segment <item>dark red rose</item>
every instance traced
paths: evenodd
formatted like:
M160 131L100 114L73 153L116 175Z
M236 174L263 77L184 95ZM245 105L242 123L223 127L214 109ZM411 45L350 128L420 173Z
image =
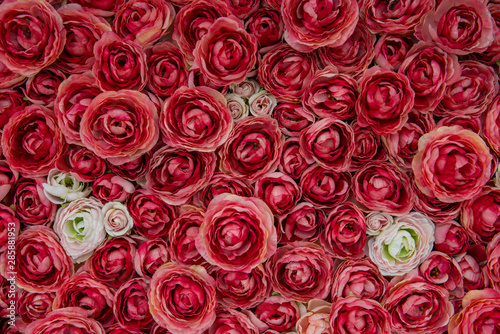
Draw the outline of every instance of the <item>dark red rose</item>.
M309 203L302 202L297 205L285 216L279 219L278 235L281 244L285 244L296 241L309 241L313 242L317 240L320 232L323 228L326 219L325 214L322 210L315 208L315 206Z
M107 165L106 160L102 159L86 148L81 146L70 145L66 153L60 157L56 162L56 167L58 170L71 175L81 182L92 182L101 177L107 172Z
M205 86L219 91L220 93L225 94L229 91L229 85L219 85L213 82L206 77L200 70L197 66L192 66L188 72L188 87L192 88L196 87Z
M397 71L405 59L414 42L410 35L393 35L387 34L380 37L376 43L374 48L375 58L375 63L379 66L395 71Z
M276 216L282 216L290 211L297 203L301 197L301 192L296 182L290 177L279 172L274 172L263 176L255 183L255 196L261 198L266 203Z
M269 51L281 42L282 37L284 30L284 28L279 11L263 7L254 13L253 12L245 23L245 29L256 38L260 49L259 52L264 53Z
M225 193L229 193L245 197L250 197L253 195L254 191L253 187L246 181L221 173L216 173L211 179L209 183L203 189L196 193L193 199L194 203L204 209L208 207L209 202L215 197L220 194Z
M93 183L92 188L92 194L104 203L109 202L124 202L135 190L135 186L130 182L122 178L111 173L104 175L100 177Z
M27 79L25 89L23 89L27 99L32 103L49 107L53 107L58 91L59 86L66 78L63 72L52 66L45 68L33 76Z
M297 321L300 317L300 311L297 303L293 301L289 301L285 298L280 296L272 296L256 307L254 314L256 318L254 322L258 321L258 326L260 330L267 328L281 332L287 332L293 329Z
M204 212L200 210L190 210L181 214L177 219L175 219L169 231L168 235L170 242L169 250L172 257L172 260L179 264L186 265L204 265L206 262L201 255L195 245L196 240L199 236L199 229L204 219Z
M321 209L333 207L346 201L350 194L350 190L352 182L351 174L345 173L340 173L324 169L321 166L313 165L303 172L300 182L300 187L303 193L303 199Z
M113 311L116 321L127 330L147 330L151 328L154 323L148 305L149 279L143 278L135 278L124 283L117 291L115 297L115 302L113 306Z
M16 260L15 254L16 240L18 236L20 228L20 223L12 209L3 204L0 203L0 256L9 254L9 260L13 259ZM11 267L10 272L14 272ZM4 271L2 267L2 274Z
M280 171L296 180L300 178L302 174L309 166L308 162L306 160L300 152L300 145L298 137L290 137L286 139L283 148L283 152L280 158L280 163L278 167L279 171Z
M479 194L468 200L463 203L461 214L461 224L475 242L485 245L491 241L500 230L500 189L486 186L482 189Z
M280 128L283 133L288 136L298 136L302 130L303 130L314 123L315 119L314 115L310 112L303 108L302 104L288 103L280 103L273 109L272 117L277 120Z
M13 204L16 215L26 225L43 225L50 226L56 217L57 205L51 202L44 193L42 184L47 180L43 178L34 178L36 179L20 178L13 187Z
M124 4L125 0L103 0L99 1L89 0L70 0L69 3L77 3L84 7L88 11L95 15L107 17L113 16L119 7L120 7Z
M138 248L134 258L134 267L138 275L145 278L151 278L154 273L159 267L165 263L170 261L170 256L167 243L165 240L158 238L144 241Z
M354 132L354 150L349 171L355 171L359 169L369 162L382 161L386 161L388 157L387 151L381 142L381 137L372 132L369 128L361 128L355 120L351 125Z
M43 293L23 291L20 296L18 300L18 311L19 315L24 323L28 324L38 319L45 318L48 313L52 311L53 301L55 297L55 292L47 292Z
M232 14L238 18L242 20L246 19L255 12L259 9L260 1L256 0L224 0Z

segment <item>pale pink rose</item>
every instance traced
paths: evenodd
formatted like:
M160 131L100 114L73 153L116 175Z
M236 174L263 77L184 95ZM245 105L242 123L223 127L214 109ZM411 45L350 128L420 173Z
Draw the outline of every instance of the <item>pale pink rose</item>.
M234 84L233 88L233 92L240 97L248 99L249 98L260 90L260 85L258 81L253 79L246 79L240 83Z
M372 211L366 216L367 234L373 236L379 235L383 231L394 223L394 218L390 215L384 212Z
M267 115L271 115L274 109L277 105L277 99L271 94L265 90L261 90L261 91L251 96L248 101L249 105L250 113L255 116Z
M229 93L224 96L225 98L232 117L235 122L240 120L248 116L249 114L249 107L247 103L243 98L238 95L234 93Z
M105 229L108 234L113 237L120 236L128 233L134 226L134 222L127 209L127 207L119 202L108 202L102 208L104 217L103 221Z
M318 299L313 299L308 302L307 307L307 311L297 322L297 334L331 334L330 325L327 320L330 314L331 308L331 303Z

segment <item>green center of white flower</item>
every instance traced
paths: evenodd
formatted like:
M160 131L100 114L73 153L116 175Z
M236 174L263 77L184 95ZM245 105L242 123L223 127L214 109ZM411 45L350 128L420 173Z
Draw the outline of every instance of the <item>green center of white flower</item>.
M416 250L416 246L419 240L419 236L413 229L403 228L398 230L396 234L393 238L383 245L383 251L384 257L392 263L396 261L403 262L411 258L414 254Z

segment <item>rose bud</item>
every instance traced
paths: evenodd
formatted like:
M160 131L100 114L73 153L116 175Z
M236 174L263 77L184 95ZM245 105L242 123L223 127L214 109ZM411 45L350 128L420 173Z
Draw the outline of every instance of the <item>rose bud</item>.
M54 64L55 67L61 70L65 73L72 74L83 73L91 70L95 60L94 55L94 46L104 33L112 30L110 24L105 20L96 16L76 3L72 3L59 8L58 12L62 19L66 30L65 34L67 43L65 44L61 54ZM87 0L73 1L70 2L83 2Z
M412 188L415 194L416 194L414 206L415 210L427 215L430 219L436 223L444 223L450 220L457 218L461 210L462 206L462 202L449 203L445 203L433 196L430 197L423 194L420 190L415 184L414 179L412 179Z
M75 179L82 182L92 182L99 178L105 174L108 166L107 165L106 160L102 159L86 148L81 146L70 145L65 154L60 156L56 162L56 169L68 174Z
M258 180L255 186L255 196L261 198L269 207L274 214L278 216L282 216L290 211L297 203L301 197L301 193L300 189L294 180L288 176L278 172L263 175L262 178Z
M213 89L206 87L196 87L194 88L182 87L175 91L171 97L165 102L160 115L160 127L163 141L169 146L189 150L205 152L210 152L214 151L225 142L228 138L232 129L232 118L223 95Z
M26 89L22 88L23 91L27 99L34 104L43 105L47 107L53 107L58 91L59 86L66 78L65 74L56 68L51 66L43 69L33 76L28 78L26 82Z
M224 0L232 14L241 20L245 20L259 9L260 1L256 0L236 1L238 0Z
M325 214L322 210L318 209L310 203L302 202L297 205L285 216L280 218L279 222L278 233L280 243L285 244L297 241L309 241L313 242L317 240L322 229L326 219Z
M240 83L234 84L232 86L232 90L236 95L241 97L242 98L247 99L259 91L261 87L258 81L253 79L246 79Z
M336 269L332 280L333 284L331 288L331 298L333 301L351 296L362 299L371 299L380 301L384 296L389 283L382 275L379 271L377 266L368 258L354 260L348 259L341 263Z
M329 170L323 169L321 166L313 165L303 172L299 185L302 191L304 200L314 205L320 209L324 209L333 207L344 202L349 198L352 181L349 173L339 173Z
M164 237L168 232L172 223L175 219L176 213L174 208L166 203L160 198L150 193L143 189L138 189L130 196L127 202L127 208L134 222L134 232L151 239Z
M48 292L42 293L36 292L32 293L25 290L21 294L18 301L18 312L21 318L24 323L28 324L38 319L45 318L48 313L52 311L53 301L55 297L55 292Z
M448 334L456 334L465 333L476 334L483 333L491 328L492 331L496 330L500 316L500 292L492 289L486 289L482 290L474 290L466 294L462 301L463 309L452 317L448 325Z
M92 194L96 197L103 202L113 201L116 202L124 202L135 190L134 184L122 178L111 173L102 176L95 181L92 186Z
M278 170L283 173L291 177L296 180L300 178L302 174L309 166L307 162L300 152L300 146L298 137L289 137L285 142L283 148L283 152L280 158L280 163L278 166Z
M87 260L93 254L94 250L102 244L106 238L106 231L103 222L102 203L94 197L77 199L63 208L60 208L57 212L53 228L61 240L61 244L67 254L77 263L81 263Z
M150 91L162 98L166 98L171 96L175 92L177 88L187 85L187 78L188 74L187 69L187 64L183 54L181 53L180 49L170 42L161 42L145 50L147 57L147 63L149 78L147 86Z
M24 94L20 90L12 89L0 89L0 129L2 129L14 115L23 110L30 104L28 101L24 100ZM1 77L0 80L1 83Z
M4 90L5 89L10 89L21 85L26 79L26 77L18 73L11 71L4 63L0 61L0 91Z
M375 66L365 71L362 76L359 82L360 95L356 103L356 112L358 116L358 124L362 127L370 127L377 134L383 136L400 130L408 120L408 114L413 107L415 95L406 76L381 67Z
M88 317L98 321L105 328L111 326L114 321L113 311L114 297L114 291L106 285L94 279L86 272L82 272L73 276L62 284L57 291L53 307L57 309L69 307L78 307L84 309Z
M76 74L72 75L62 82L59 88L56 99L54 103L54 112L57 118L58 123L68 143L73 144L81 145L80 126L81 120L91 101L102 92L89 71L83 74Z
M135 278L126 282L117 290L113 307L113 311L116 321L127 330L137 330L137 331L151 328L154 322L148 307L149 279L143 278Z
M434 244L434 236L435 226L433 222L424 215L416 212L413 212L408 215L396 218L394 223L378 235L368 241L369 257L378 267L382 275L387 276L401 276L413 270L425 260L431 252Z
M10 192L14 184L18 182L19 176L19 172L12 170L6 160L0 160L0 201L4 199Z
M16 216L26 225L43 225L50 226L56 217L57 206L46 197L43 191L43 185L44 179L40 178L36 179L20 178L13 187L13 205Z
M231 93L224 96L226 100L228 108L234 121L238 121L248 116L249 114L249 107L243 98L233 93Z
M482 270L482 268L474 257L468 254L464 254L466 255L457 258L462 273L464 284L465 291L469 291L478 289L482 289L488 286L487 281L485 281L485 278L489 278L487 275L485 276Z
M195 0L182 7L175 17L174 30L172 37L178 44L181 50L189 61L194 59L193 52L198 41L208 32L208 29L218 18L232 15L224 1L216 0L212 1L200 0Z
M47 183L42 184L44 193L51 202L55 204L59 204L68 203L78 199L87 197L91 193L92 189L85 183L78 180L70 174L66 174L56 169L51 169L47 177Z
M258 75L259 81L265 90L269 92L278 99L279 102L288 103L296 103L301 101L302 96L307 88L318 66L317 61L312 54L303 53L296 50L286 44L277 47L265 54L258 68Z
M277 249L276 253L266 261L266 271L272 283L274 290L289 300L294 300L305 302L311 299L325 299L330 293L330 289L332 280L333 264L332 258L320 246L310 242L302 242L298 242L290 243Z
M329 321L332 334L362 333L379 334L391 334L391 316L379 302L369 299L359 299L353 296L336 300L332 305L329 317Z
M435 236L435 244L434 246L435 250L445 253L451 256L456 256L460 254L464 253L471 247L471 243L470 238L466 230L459 224L453 220L449 220L442 223L436 223Z
M92 100L81 121L80 133L83 144L103 159L107 159L110 163L119 165L136 159L153 148L159 137L156 108L148 96L139 92L126 90L121 90L117 92L106 92L102 93Z
M390 226L394 223L394 218L390 215L384 212L372 211L366 217L367 235L374 236L378 235L384 230Z
M157 239L148 240L142 243L138 248L134 258L134 267L138 275L145 278L151 278L158 268L163 264L170 261L170 256L168 248L167 242L159 238L155 238Z
M300 145L300 152L305 156L306 160L311 162L315 161L320 166L326 169L336 172L343 172L348 170L350 166L352 157L354 150L354 132L348 124L340 120L329 118L318 121L305 130L301 132L299 139Z
M126 90L141 90L146 86L147 78L147 72L146 55L143 51L141 46L133 41L122 39L113 32L105 32L100 39L95 45L94 49L95 57L95 61L92 67L92 71L98 85L103 91Z
M56 235L50 228L43 226L36 226L24 230L19 236L16 242L16 248L17 256L15 265L17 273L16 278L16 285L30 292L42 293L55 291L74 274L74 268L73 264L61 245Z
M54 167L56 161L63 153L66 147L66 144L61 130L58 126L55 118L50 110L40 106L35 105L31 105L11 118L3 130L1 145L3 154L12 170L17 171L28 177L35 177L46 176L49 171Z
M370 33L364 24L358 21L358 25L354 29L353 33L343 43L333 47L323 47L318 49L317 52L318 57L323 66L332 66L338 69L340 73L355 75L362 73L370 64L374 56L374 50L375 36Z
M251 15L245 23L245 29L256 38L259 48L259 53L266 53L272 49L281 42L284 30L284 26L279 11L270 9L264 7L253 13Z
M188 151L181 149L164 146L157 151L152 155L150 169L146 175L146 189L151 193L159 197L168 204L173 205L182 205L189 201L192 196L207 185L214 174L216 161L216 155L212 152L208 152Z
M166 263L157 270L152 278L148 297L150 311L155 321L163 327L165 327L174 334L179 334L188 332L194 334L200 334L211 327L215 320L216 316L215 311L217 303L215 292L215 283L213 279L202 266L195 266L187 267L170 263Z
M127 234L134 226L134 222L127 209L127 207L119 202L107 202L103 207L103 213L104 217L103 221L107 234L112 237L115 237Z
M0 35L5 37L0 40L0 61L9 69L24 76L31 76L53 63L61 53L64 47L66 40L66 34L61 17L51 5L47 1L39 0L28 0L23 2L9 1L5 1L0 4Z
M424 41L434 43L443 50L451 54L466 55L474 52L479 53L485 51L494 39L496 25L487 8L486 2L466 0L458 0L456 1L443 1L437 6L436 10L431 10L423 18L416 30L417 37Z
M58 309L51 312L45 317L37 320L26 327L25 334L37 334L66 333L82 333L105 334L105 331L101 323L91 318L87 318L87 314L86 310L79 307L66 307L68 308Z
M498 291L500 290L500 236L498 233L493 240L488 244L487 249L488 261L486 267L486 272L490 282L490 285Z
M244 180L239 179L222 173L215 173L208 184L201 190L195 194L193 201L196 205L206 209L211 200L218 195L224 193L229 193L244 197L250 197L253 195L254 191L253 187Z
M280 103L273 109L272 117L278 121L278 124L283 134L293 137L298 137L302 131L311 125L315 122L315 118L313 113L303 108L302 104L288 103Z
M212 334L235 333L248 334L258 334L259 330L255 324L251 320L248 316L242 313L232 309L219 307L216 312L216 320L207 332L207 333Z
M381 211L396 216L402 216L408 214L412 209L415 196L411 188L411 184L408 176L393 165L386 162L373 162L367 164L356 172L353 179L354 185L354 194L357 201L371 210Z
M448 85L444 91L443 98L433 114L441 117L463 115L478 117L486 112L494 98L496 97L499 91L498 75L495 72L492 67L483 64L476 61L463 61L460 63L461 69L461 75Z
M307 309L307 313L303 314L296 324L297 328L297 334L305 334L309 333L320 334L331 334L330 325L328 319L331 309L331 303L318 299L313 299L308 302Z
M205 214L204 220L199 229L199 236L196 240L196 247L205 260L214 265L226 270L242 271L248 273L276 251L277 243L277 235L274 223L274 218L271 211L264 201L253 197L242 197L231 194L221 194L214 198L210 203Z
M113 19L113 31L117 33L120 37L134 41L143 47L152 45L159 40L162 36L166 34L168 29L173 22L175 14L175 10L172 4L164 0L134 0L125 2L124 5L119 7Z
M334 257L342 259L356 259L365 256L363 249L366 243L366 221L363 213L357 206L350 202L340 204L333 209L325 222L324 228L320 233L320 240L321 244L327 253Z
M464 284L461 269L457 261L446 254L438 251L433 251L425 261L419 266L419 273L427 282L442 286L449 291L452 296L463 297L464 291Z
M354 149L351 161L351 165L349 171L356 171L368 163L378 161L387 161L387 151L381 142L381 138L368 128L363 128L358 125L357 121L351 122L351 127L354 132Z
M430 0L419 0L408 3L401 3L395 4L388 2L381 2L373 0L363 0L360 14L363 18L370 30L374 33L385 34L389 33L394 34L404 34L413 33L416 26L420 21L422 17L430 11L434 9L434 1Z
M440 286L425 282L423 278L419 276L412 276L396 284L390 288L383 302L384 308L390 313L391 326L392 330L402 333L443 333L450 318L454 312L453 306L449 300L449 294L447 290Z
M413 35L393 35L389 34L387 35L382 35L377 41L374 48L375 58L375 63L379 66L395 71L399 69L409 51L412 47L414 43L411 37Z
M255 180L267 173L276 170L282 152L284 137L280 131L277 122L269 116L258 116L256 117L249 117L236 123L236 124L229 138L224 144L219 152L220 160L220 167L221 171L229 174L234 177L251 180Z
M196 247L195 243L199 236L199 229L204 219L204 212L201 210L194 209L183 213L176 219L174 221L168 233L168 238L170 242L169 250L173 261L179 264L188 266L193 265L205 265L206 263Z
M215 275L216 285L216 292L218 300L224 305L228 307L235 308L249 309L258 305L269 297L272 289L272 285L262 265L260 265L251 270L250 274L238 271L229 271L221 269L217 270Z
M267 333L265 329L269 329L281 332L287 332L293 329L302 313L298 303L290 301L283 297L279 296L271 296L262 303L257 306L253 314L249 312L248 314L252 320L257 326L261 332Z
M277 105L277 99L271 94L265 90L261 90L261 91L251 96L248 101L249 105L250 113L255 116L271 115L273 111Z

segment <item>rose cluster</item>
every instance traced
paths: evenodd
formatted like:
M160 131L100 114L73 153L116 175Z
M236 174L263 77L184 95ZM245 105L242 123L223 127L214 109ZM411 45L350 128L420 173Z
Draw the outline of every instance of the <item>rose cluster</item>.
M500 0L107 0L0 0L0 333L157 334L348 334L498 333L500 329Z

